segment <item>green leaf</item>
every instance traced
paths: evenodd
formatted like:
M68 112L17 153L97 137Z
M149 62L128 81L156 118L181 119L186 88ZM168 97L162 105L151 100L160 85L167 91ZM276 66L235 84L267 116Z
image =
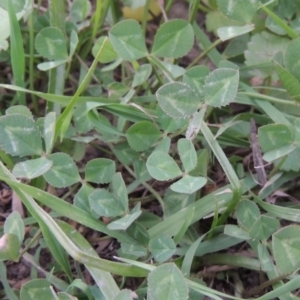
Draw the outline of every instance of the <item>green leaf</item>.
M34 300L40 300L42 294L43 300L53 300L53 290L49 287L51 286L49 282L45 279L34 279L24 284L21 289L20 296L21 300L25 300L29 299Z
M263 152L268 152L274 150L276 150L284 146L291 146L293 142L293 138L292 133L290 129L287 125L281 124L270 124L260 127L258 130L258 138L260 147L261 147Z
M187 194L179 193L172 191L170 188L166 191L164 199L164 218L167 218L180 211L195 201L195 194Z
M241 228L235 225L225 225L224 231L224 235L225 234L229 236L243 240L249 240L250 238L249 233L244 230Z
M193 45L194 41L194 36L192 27L188 21L181 19L175 19L167 22L160 26L154 38L151 54L157 56L167 57L172 58L176 58L181 57L187 54L191 49Z
M103 158L97 158L99 159L94 159L89 161L86 165L85 174L85 180L89 182L105 184L105 183L109 183L112 179L112 178L116 171L116 165L114 161L109 159Z
M164 262L170 258L175 252L176 250L176 246L174 242L171 237L166 234L163 234L150 241L149 245L149 249L151 253L154 257L156 261L160 263Z
M99 62L102 63L108 63L114 61L118 58L118 54L117 53L114 49L112 45L110 40L103 36L102 36L98 39L97 39L92 49L92 54L95 58L100 49L102 46L102 50L101 53L99 57Z
M167 180L173 179L181 175L183 173L182 172L177 164L172 157L167 154L167 153L160 151L155 151L148 157L146 165L149 173L154 179L162 181Z
M91 193L89 197L90 208L100 216L110 217L114 217L124 215L125 211L121 204L111 193L104 189L97 189L92 193Z
M182 138L182 139L179 140L177 144L178 150L179 155L184 168L185 172L189 172L195 168L197 163L197 155L193 144L190 140Z
M114 49L123 60L129 61L133 61L144 57L148 54L145 43L145 39L143 34L142 29L138 22L134 20L126 20L119 22L110 29L109 33L109 37L111 42Z
M124 243L126 242L122 243L121 244L121 250L123 254L125 254L137 257L143 257L147 255L147 249L144 247L140 245L129 243Z
M70 13L71 19L75 23L84 21L87 18L91 11L91 5L90 1L86 0L74 0L72 3L71 9Z
M259 0L217 0L218 6L219 8L223 13L225 15L229 18L234 20L239 21L246 23L249 23L252 19L257 9L259 4Z
M149 64L144 64L135 72L132 85L133 89L134 88L142 84L147 81L150 76L152 72L152 66Z
M283 66L282 63L283 58L281 52L280 52L275 55L275 56L273 60L277 74L282 84L292 98L293 98L297 101L300 101L300 81Z
M140 209L140 201L132 210L131 212L127 214L123 217L108 224L107 228L111 230L127 230L128 227L140 216L142 212Z
M185 300L183 299L188 299L188 288L185 280L183 275L178 268L174 263L167 263L157 267L152 271L151 271L148 277L148 283L147 300L156 300L160 299L169 300L180 299Z
M40 133L34 121L30 118L23 115L17 114L11 114L13 115L2 116L0 119L0 148L7 153L13 156L41 155L43 150L42 147L42 142Z
M273 235L272 244L273 252L276 263L283 273L288 273L293 272L300 268L300 226L295 225L291 225L283 228L278 231Z
M126 133L126 136L128 143L133 150L138 151L142 151L146 150L151 147L154 143L158 141L161 136L161 133L157 127L152 122L148 121L142 121L136 123L129 128Z
M20 248L20 244L18 236L14 234L4 234L0 239L0 261L7 260L11 260L16 261L18 257Z
M29 179L33 179L38 177L44 174L49 171L53 164L52 161L51 161L44 157L40 157L40 158L29 160L23 162L17 163L14 167L12 171L12 174L16 177L22 179L24 178Z
M44 58L48 58L50 60L63 60L68 58L66 38L65 37L61 30L55 27L46 27L48 28L43 28L37 35L35 41L35 47L38 53L44 57Z
M260 211L258 207L253 201L248 200L244 200L240 202L236 208L236 215L239 223L241 227L249 231L255 222L256 222L260 215Z
M138 297L135 292L134 292L130 290L124 289L120 291L113 299L114 300L131 300Z
M4 225L4 233L7 234L13 234L17 236L19 241L18 245L21 245L23 241L25 234L25 227L24 222L21 217L19 213L16 211L15 211L11 213L10 214L6 219Z
M222 41L225 41L245 34L252 31L255 28L253 24L247 24L243 26L234 26L222 27L217 30L217 33L219 37Z
M187 175L186 175L178 181L172 184L170 188L174 191L179 193L190 194L194 193L205 185L207 181L207 179L203 177L194 177Z
M89 202L89 197L91 193L95 190L94 188L86 184L83 184L82 186L76 194L74 198L74 205L88 213L91 213L91 210Z
M63 59L65 60L60 60L56 61L44 62L37 65L39 66L37 66L39 70L43 71L47 71L57 67L66 63L67 61L67 59Z
M201 65L203 66L196 66L191 68L186 71L183 77L183 82L187 84L198 96L198 98L202 100L204 97L204 90L205 80L207 76L208 76L210 71L208 67Z
M297 146L292 144L290 145L282 146L282 147L275 149L265 153L263 156L263 160L267 161L268 162L272 162L276 160L285 156L289 156L297 150ZM294 166L299 165L299 164L294 163ZM282 168L282 165L281 166Z
M117 199L122 206L125 212L126 211L128 210L128 198L127 189L124 181L120 172L117 172L112 178L111 187L113 196Z
M231 69L227 69L223 68L224 69L217 69L213 71L207 76L204 88L205 100L206 103L212 106L217 107L223 106L228 104L233 101L236 96L239 82L239 74L238 70Z
M199 109L201 105L201 103L196 93L187 85L183 83L176 82L170 83L163 86L157 90L156 95L158 103L164 112L170 116L174 118L187 118Z
M250 237L254 239L265 240L267 240L278 228L280 224L278 220L272 217L261 215L256 221L249 232Z
M251 38L250 42L248 42L248 49L244 53L246 59L244 63L248 66L256 66L254 70L249 73L254 76L260 78L264 78L272 76L272 79L277 79L274 76L274 68L262 69L259 68L259 65L263 65L266 63L271 62L275 54L280 51L284 52L287 47L289 43L289 39L282 37L263 31L264 32L254 34Z
M299 51L300 43L300 38L297 38L289 43L286 49L286 51L284 57L285 64L288 71L296 77L299 82L300 80L300 73L299 69L300 63L300 55L298 49Z
M48 156L47 159L53 162L52 168L48 172L43 175L46 181L51 185L55 187L60 188L66 187L74 184L80 181L80 177L76 166L73 160L70 156L65 153L56 153Z
M29 108L25 106L21 105L13 105L15 106L10 106L5 112L6 115L16 114L20 114L26 116L30 118L33 118L33 116Z
M135 240L145 247L147 247L149 243L149 236L148 232L145 227L138 222L134 222L127 230L127 234Z
M54 145L55 135L56 117L56 113L54 112L50 112L45 116L44 121L44 137L46 152L46 154L50 154Z

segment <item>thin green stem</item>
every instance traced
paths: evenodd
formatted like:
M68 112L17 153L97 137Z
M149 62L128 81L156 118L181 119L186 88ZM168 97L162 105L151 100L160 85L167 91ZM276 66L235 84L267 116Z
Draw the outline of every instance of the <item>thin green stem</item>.
M193 0L191 1L190 2L190 6L191 8L189 12L189 21L191 25L194 23L196 17L196 13L197 14L200 2L200 0Z
M32 11L29 16L29 85L31 90L34 90L34 36L33 17L33 11ZM35 114L38 118L40 115L37 97L34 95L32 95L32 101Z
M286 100L281 99L266 95L258 93L244 92L238 92L239 95L243 95L248 96L252 98L260 99L265 100L272 103L288 105L294 106L298 106L296 101Z
M195 58L193 62L191 62L187 68L188 69L194 66L202 59L212 50L217 46L223 42L221 39L218 39L202 52L199 56Z

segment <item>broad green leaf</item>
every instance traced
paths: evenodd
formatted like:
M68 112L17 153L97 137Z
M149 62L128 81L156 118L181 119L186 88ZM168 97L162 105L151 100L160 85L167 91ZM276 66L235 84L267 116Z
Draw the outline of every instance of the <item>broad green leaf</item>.
M287 155L283 163L281 164L280 165L280 170L291 171L298 172L300 169L300 150L298 147L294 146L289 146L291 147L295 147L295 149ZM268 154L267 152L266 155ZM279 162L280 164L280 161Z
M253 76L260 78L264 78L272 76L272 79L276 79L274 68L259 68L259 65L263 65L267 63L271 62L275 54L280 51L284 52L287 47L289 43L289 39L282 37L263 31L264 32L254 34L251 38L246 51L244 53L246 59L244 63L248 66L256 66L255 69L250 72Z
M44 140L45 142L46 154L50 154L52 150L54 144L55 134L56 117L56 113L54 112L50 112L45 116L44 121Z
M125 211L121 204L111 193L104 189L96 189L95 191L90 194L89 199L90 206L92 210L100 216L108 217L112 217L121 216L123 215Z
M129 128L126 133L126 136L128 143L132 149L139 152L142 151L146 150L151 147L154 143L158 141L161 136L161 133L157 127L152 122L148 121L142 121L136 123Z
M172 184L170 188L174 191L180 193L191 194L195 192L201 188L206 184L207 180L206 178L202 177L194 177L187 175L186 175L178 181Z
M152 178L149 173L146 167L146 162L143 160L137 160L133 162L134 171L136 175L136 179L137 179L141 182L146 182L152 179Z
M174 118L187 118L199 109L201 105L201 102L198 97L196 93L187 85L183 83L175 82L174 83L170 83L163 86L157 90L156 95L158 103L164 112L170 116Z
M14 156L41 155L43 150L42 147L42 142L40 133L34 121L30 118L23 115L16 114L9 115L0 117L0 148L7 153Z
M71 19L75 23L84 21L87 18L91 11L91 4L89 0L74 0L72 3L71 9L70 13Z
M204 86L206 77L208 76L210 71L208 67L201 65L203 66L197 66L193 67L186 71L183 77L183 82L187 84L198 96L201 101L204 97Z
M279 53L274 57L273 63L274 63L277 74L283 86L287 91L291 97L295 99L296 101L300 101L300 81L292 74L285 68L281 65L278 59Z
M252 31L255 27L254 28L254 24L247 24L243 26L234 26L222 27L217 30L217 33L219 37L222 41L225 41L245 34Z
M191 171L189 173L190 176L194 176L196 177L200 175L201 176L207 177L208 163L209 163L208 150L206 149L201 150L197 151L197 157L198 155L196 167Z
M123 208L125 212L126 211L128 210L128 196L126 186L124 181L120 172L117 172L112 178L111 187L113 196L116 198Z
M138 222L134 222L127 230L127 234L135 240L145 247L147 247L149 243L149 236L148 232L145 227Z
M21 245L23 241L25 234L25 229L24 222L21 217L19 213L16 211L15 211L11 213L10 214L6 219L4 225L4 233L7 234L12 234L17 236L19 241L18 245Z
M146 165L149 173L154 179L162 181L167 180L173 179L181 175L183 173L182 172L177 164L172 157L167 154L167 153L160 151L155 151L148 157Z
M126 289L124 289L120 291L113 299L114 300L131 300L135 298L138 298L137 294L133 291Z
M185 172L189 172L195 168L197 163L197 155L193 144L190 140L182 138L182 139L179 140L177 144L178 150L179 155L184 168Z
M289 155L294 152L297 148L297 146L293 144L288 145L284 146L283 146L265 153L263 156L263 160L264 160L267 162L272 162L287 155Z
M148 54L145 43L145 39L143 34L142 29L138 22L134 20L126 20L119 22L110 29L109 33L109 37L111 42L114 49L123 60L129 61L133 61L144 57Z
M249 233L244 230L241 228L235 225L226 225L224 229L224 234L237 238L241 239L242 240L249 240L250 238Z
M278 228L280 224L278 220L274 218L269 216L261 215L256 221L249 232L250 237L254 239L265 240L267 240Z
M117 59L118 57L118 55L114 49L112 45L110 40L103 36L96 41L92 49L92 53L95 58L100 49L102 46L102 49L101 54L99 58L99 62L104 63L108 63L113 61Z
M16 177L22 179L24 178L29 179L33 179L38 177L44 174L49 171L53 164L51 161L44 157L40 157L40 158L29 160L24 161L16 164L12 170L12 174Z
M50 60L63 60L68 58L66 38L65 37L61 30L55 27L46 27L48 28L43 28L37 35L35 41L35 47L38 53L44 57L44 58L48 58Z
M284 57L285 64L288 71L296 77L299 82L300 80L300 73L299 69L300 63L300 55L298 49L299 51L300 43L300 38L297 38L290 42L287 47L286 50Z
M74 198L74 202L73 204L83 210L88 213L91 213L91 210L89 202L89 197L91 193L95 190L94 188L86 184L83 184L82 186L76 194Z
M165 234L163 234L150 241L149 245L149 249L151 253L154 257L157 262L161 263L166 261L174 254L176 250L176 246L174 242L171 237Z
M227 59L235 57L241 55L243 55L244 51L247 50L247 43L249 42L250 36L249 34L244 34L246 35L239 36L233 39L229 42L222 55Z
M156 114L158 118L158 121L160 125L161 129L168 133L172 133L177 130L185 127L188 123L188 119L176 118L174 118L165 113L159 105L157 105L156 110Z
M226 16L218 9L217 10L211 11L206 14L205 22L206 28L208 32L213 32L216 36L217 34L217 30L222 27L233 26L239 26L243 25L243 22L236 21L231 19Z
M6 115L15 114L20 114L26 116L30 118L33 118L33 116L29 108L25 106L21 105L12 105L14 106L10 106L5 112Z
M159 28L154 38L153 44L151 52L152 55L173 58L181 57L187 54L191 49L193 45L194 41L194 36L192 27L188 21L181 19L176 19L163 23Z
M185 300L183 299L188 299L188 287L183 275L178 268L174 263L168 263L161 265L156 268L152 271L150 273L148 277L148 283L147 300L156 300L160 299L169 300L180 299Z
M168 137L163 138L160 142L159 142L155 148L155 151L162 151L168 153L170 149L171 141L172 140Z
M112 179L112 178L116 171L116 165L114 161L109 159L103 158L97 158L99 159L94 159L89 161L86 165L85 174L85 180L89 182L105 184L105 183L109 183Z
M133 210L121 218L112 222L109 224L108 224L107 228L111 230L127 230L128 227L140 216L142 212L140 209L140 202L132 209Z
M217 69L213 71L207 76L204 88L204 92L205 102L209 105L216 107L227 105L235 99L239 82L239 74L238 70L230 69L222 68L224 69Z
M239 223L241 227L249 231L255 222L256 222L260 215L260 211L258 207L253 201L247 200L243 200L237 205L236 210L236 215Z
M129 243L124 243L126 242L122 243L121 244L121 250L123 254L131 255L137 257L143 257L147 255L147 249L144 247L140 245Z
M23 285L22 286L20 294L20 299L23 300L31 299L32 300L40 300L42 295L43 300L53 300L53 289L50 288L51 286L49 282L45 279L35 279L28 282Z
M260 127L258 130L258 138L260 146L261 147L263 152L268 152L274 150L275 150L284 146L288 146L292 145L293 141L293 138L292 133L290 129L287 125L281 124L271 124Z
M38 69L42 71L47 71L57 67L66 63L67 61L67 59L63 59L63 60L54 61L44 62L37 65Z
M60 188L66 187L74 184L80 181L80 176L77 168L73 160L70 156L65 153L55 153L48 156L48 160L52 161L53 165L49 171L43 175L46 181L51 185L55 187Z
M291 225L283 228L278 231L273 235L272 244L273 252L276 263L282 272L287 273L293 272L300 268L300 226L295 225Z
M20 242L18 237L16 234L12 234L8 233L10 234L4 234L0 239L0 261L7 260L11 260L16 261L18 257L21 243Z
M172 191L170 188L166 191L164 199L164 218L167 218L180 211L195 201L195 194L189 194L179 193Z
M249 23L252 19L259 5L259 1L257 0L217 0L218 6L219 8L223 13L225 15L229 18L234 20L239 21L246 23Z
M133 89L134 88L142 84L147 81L150 76L152 72L152 66L149 64L144 64L135 72L132 85Z

